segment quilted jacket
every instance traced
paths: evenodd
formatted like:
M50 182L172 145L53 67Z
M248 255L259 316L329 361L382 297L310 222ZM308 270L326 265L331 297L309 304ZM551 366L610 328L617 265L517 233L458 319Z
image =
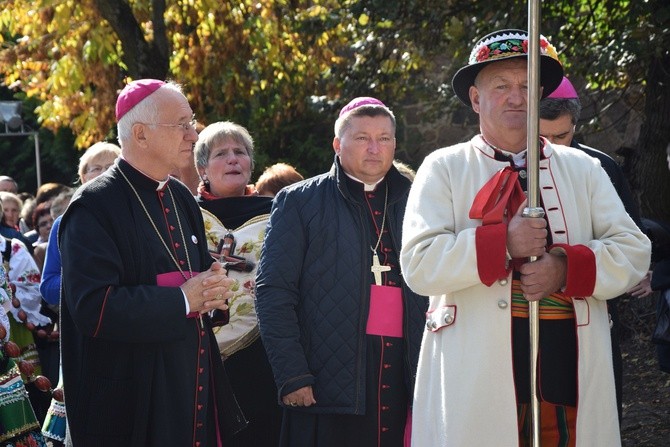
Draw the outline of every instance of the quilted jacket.
M258 271L256 304L261 334L274 373L280 405L282 396L308 385L312 385L317 404L304 410L316 413L365 414L365 330L369 306L372 253L369 247L374 244L363 206L352 197L347 187L343 171L336 156L332 171L285 188L275 198ZM405 351L404 371L408 389L412 391L427 308L427 298L413 293L403 282ZM410 184L393 166L387 175L389 187L387 224L396 250L400 251L402 221Z

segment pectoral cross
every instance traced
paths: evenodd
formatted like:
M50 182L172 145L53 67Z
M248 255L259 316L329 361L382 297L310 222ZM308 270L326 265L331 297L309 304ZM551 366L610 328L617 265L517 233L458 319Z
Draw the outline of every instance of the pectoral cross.
M392 270L390 266L381 265L376 251L373 255L373 262L371 268L371 272L373 272L375 279L375 285L382 285L382 280L381 273Z

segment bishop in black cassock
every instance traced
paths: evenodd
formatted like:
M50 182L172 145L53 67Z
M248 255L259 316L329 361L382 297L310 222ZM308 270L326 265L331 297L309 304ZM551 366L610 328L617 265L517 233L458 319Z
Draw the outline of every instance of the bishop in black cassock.
M186 186L166 174L155 174L150 164L143 163L142 170L129 160L142 160L134 150L150 151L144 146L124 148L122 139L122 159L99 178L88 183L77 192L62 219L59 236L63 268L61 310L62 358L67 416L74 446L225 446L225 438L246 424L229 388L208 315L201 312L208 305L193 299L195 295L205 300L220 299L225 290L219 285L216 297L208 297L207 279L219 281L211 268L213 260L208 253L201 213ZM172 145L180 151L172 154L166 148L166 156L181 157L190 139L197 138L189 122L166 130L170 136L182 134L184 141ZM140 128L133 124L134 137L145 142L148 124L140 123ZM185 99L171 91L165 94L165 101L179 99L177 106L190 109ZM153 90L141 93L139 101L166 84L159 81L148 81ZM164 175L164 181L155 180L157 175ZM194 284L203 289L194 293Z

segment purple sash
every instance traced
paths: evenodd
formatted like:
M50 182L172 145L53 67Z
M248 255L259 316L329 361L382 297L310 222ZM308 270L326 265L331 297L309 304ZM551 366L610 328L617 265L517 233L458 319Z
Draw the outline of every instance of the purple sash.
M399 337L403 337L403 306L402 291L400 287L395 287L376 285L371 285L370 304L369 313L366 330L366 334L384 336Z
M185 280L181 272L177 271L172 272L164 273L156 275L156 281L158 286L167 287L178 287L183 284ZM196 318L200 315L198 312L190 312L187 316L187 318ZM199 272L193 272L191 277L197 276Z

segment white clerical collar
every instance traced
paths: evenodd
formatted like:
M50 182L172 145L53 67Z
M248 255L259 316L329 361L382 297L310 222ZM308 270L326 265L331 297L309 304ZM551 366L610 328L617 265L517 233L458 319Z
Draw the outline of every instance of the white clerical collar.
M141 170L131 163L126 159L122 156L120 157L136 170L142 174L146 177L158 183L156 189L156 191L161 191L169 180L170 176L168 175L166 179L162 180L157 180L152 177Z
M365 182L346 172L345 173L346 175L353 180L363 184L364 186L364 191L374 191L374 190L378 184L382 181L384 177L383 177L376 182L371 184Z

